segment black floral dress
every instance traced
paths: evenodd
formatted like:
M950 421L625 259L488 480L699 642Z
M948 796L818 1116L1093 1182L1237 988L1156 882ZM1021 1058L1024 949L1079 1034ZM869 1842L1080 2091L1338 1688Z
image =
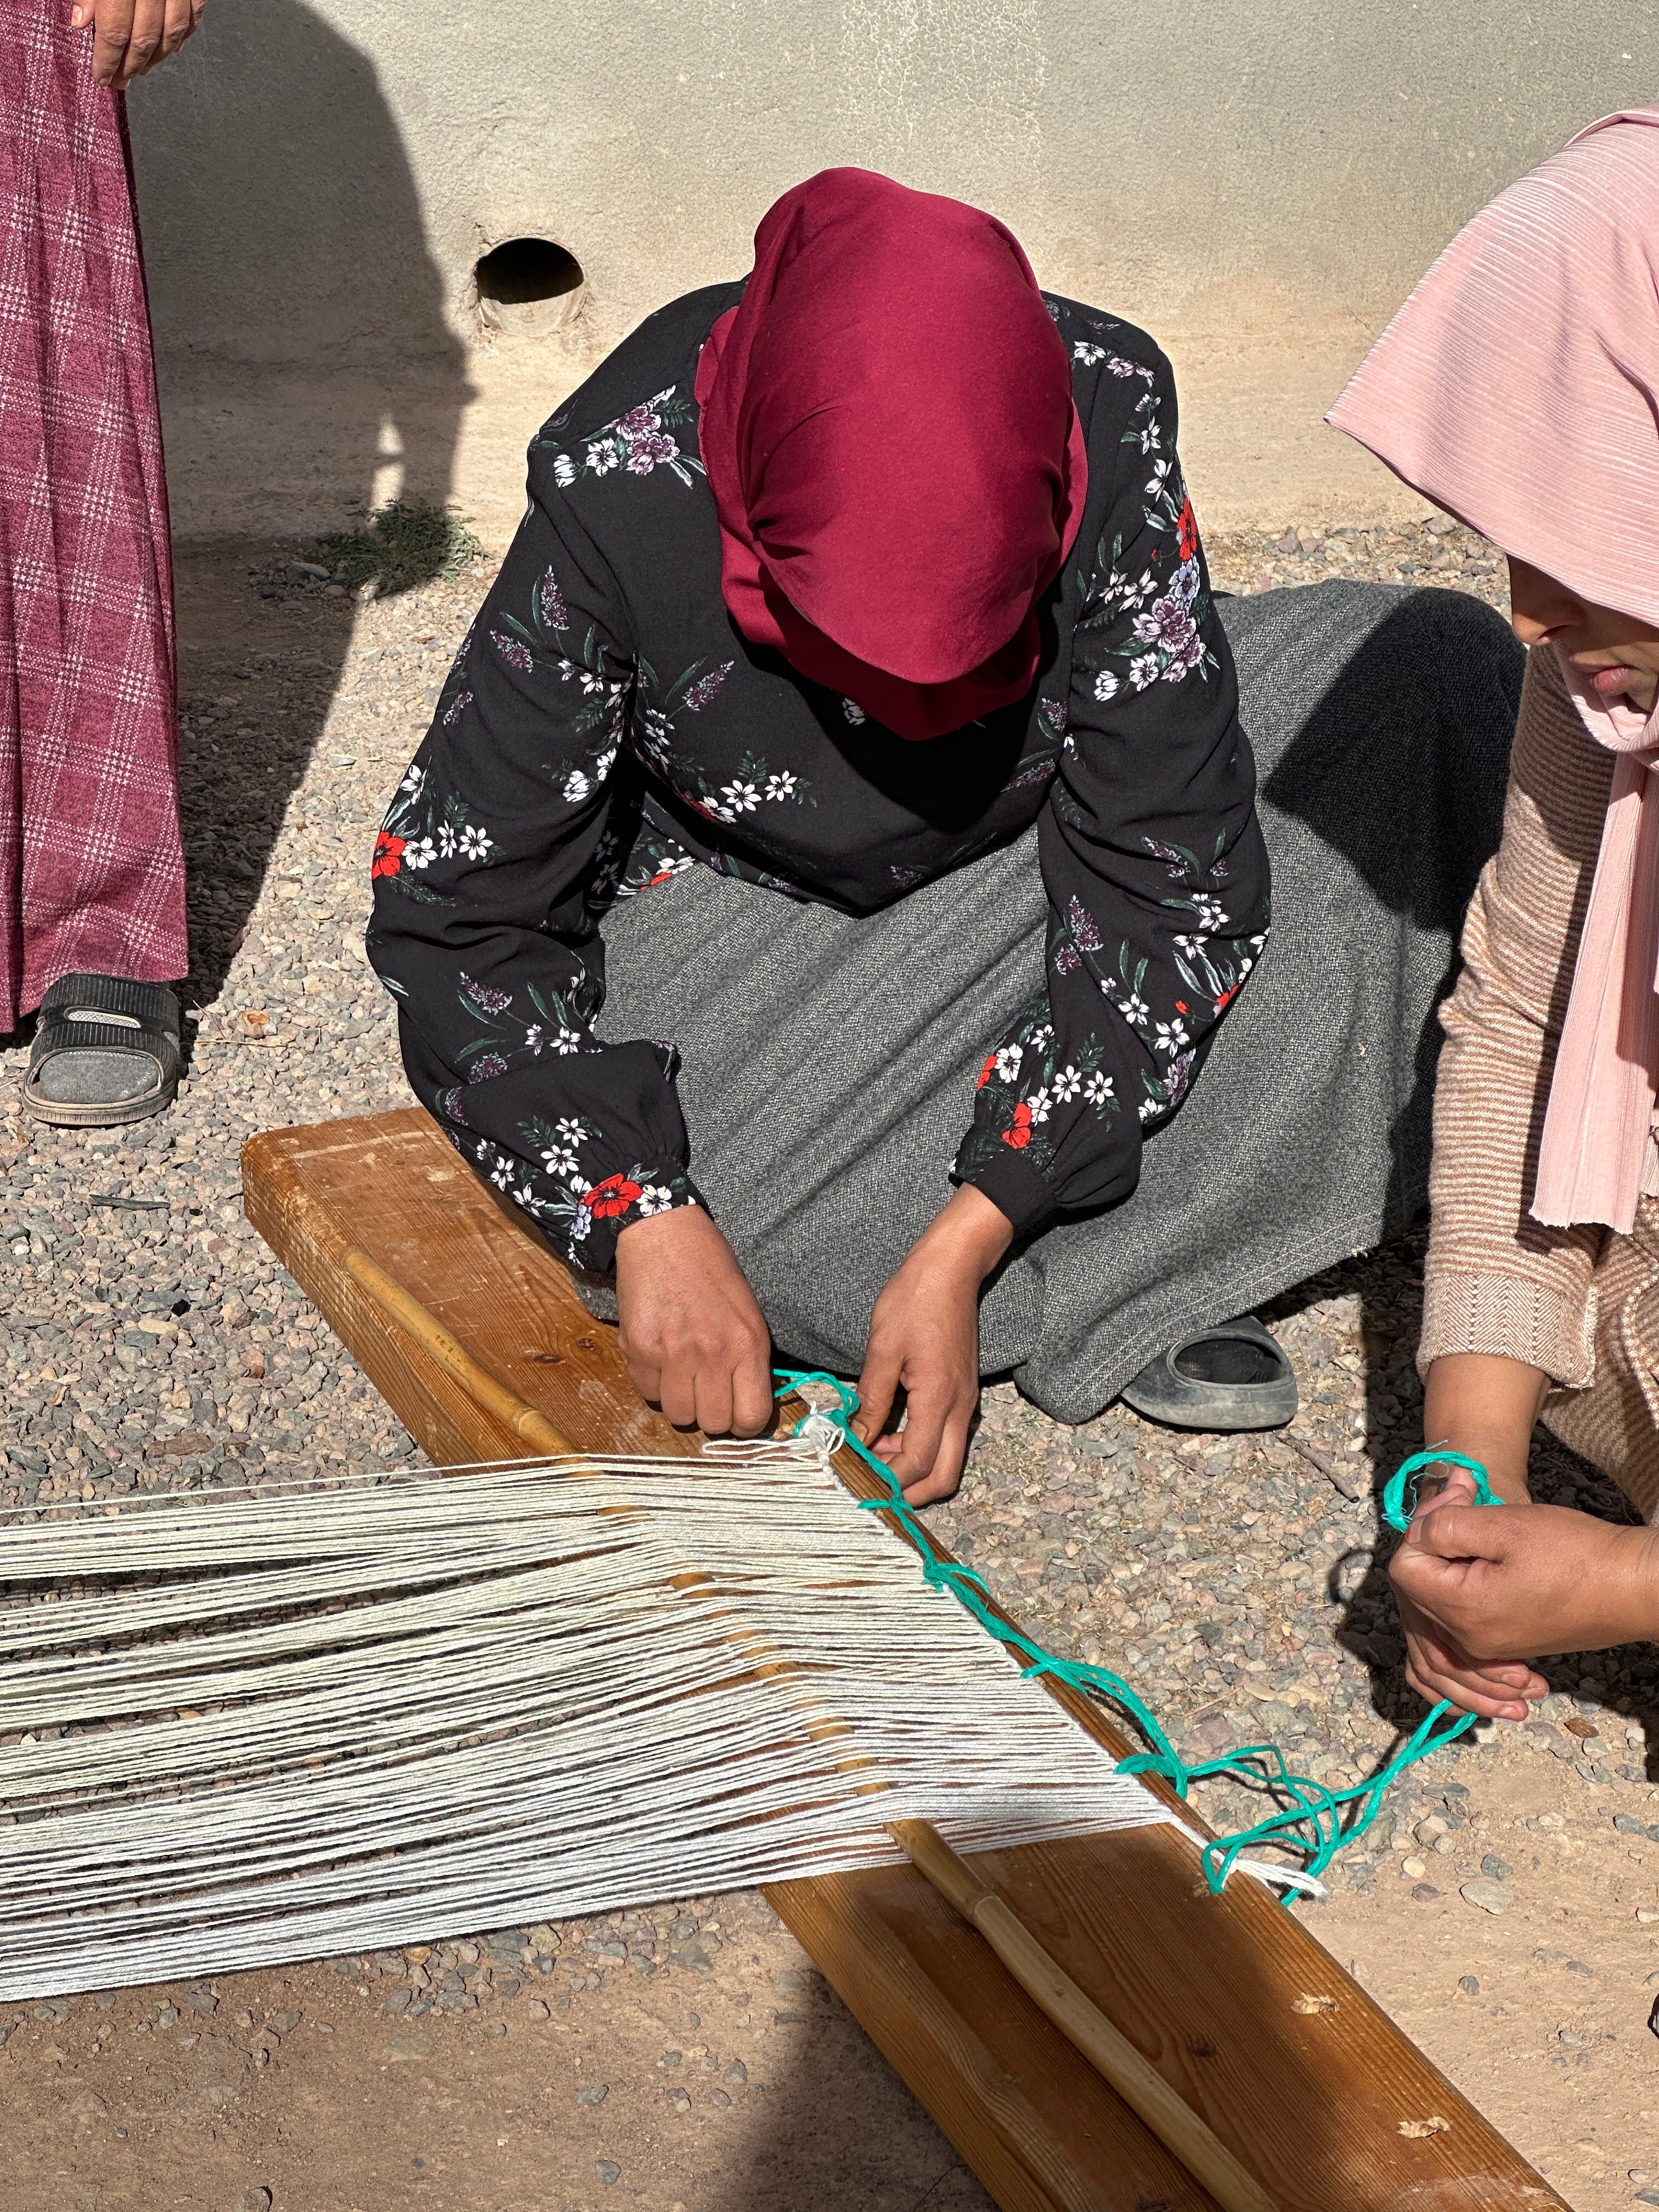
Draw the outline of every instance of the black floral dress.
M453 1140L584 1268L609 1270L618 1231L640 1217L698 1201L671 1041L598 1042L592 1028L605 993L604 914L699 863L785 896L867 915L1037 824L1050 915L1044 989L986 1060L953 1173L991 1198L1020 1233L1124 1197L1138 1179L1143 1130L1179 1107L1209 1035L1258 958L1268 927L1268 873L1232 665L1176 453L1176 400L1168 362L1141 331L1075 302L1047 301L1069 353L1091 472L1081 532L1042 607L1043 665L1028 697L945 738L906 743L736 630L722 601L715 507L697 455L694 379L701 343L739 285L689 295L650 318L544 427L529 449L529 507L376 842L370 958L398 1002L409 1079Z

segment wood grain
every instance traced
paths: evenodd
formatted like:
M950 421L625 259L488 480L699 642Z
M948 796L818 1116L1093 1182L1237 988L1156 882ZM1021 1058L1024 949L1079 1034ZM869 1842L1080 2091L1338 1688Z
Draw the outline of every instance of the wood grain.
M1265 1889L1236 1878L1218 1899L1204 1891L1194 1844L1166 1827L974 1856L972 1867L1287 2212L1542 2212L1562 2203ZM611 1329L587 1316L562 1263L444 1141L423 1112L412 1110L255 1137L243 1152L247 1214L428 1452L447 1465L516 1455L523 1444L365 1297L342 1263L355 1243L418 1299L508 1389L539 1407L578 1449L685 1454L699 1446L633 1396ZM1213 2203L1024 1995L985 1944L910 1868L772 1886L768 1897L882 2050L1008 2212L1214 2212ZM1095 1705L1063 1688L1054 1692L1092 1735L1116 1751L1133 1747ZM860 1495L874 1494L874 1477L846 1453L837 1470ZM1402 2137L1401 2124L1439 2118L1449 2124L1430 2137ZM1298 1998L1330 1997L1334 2010L1298 2014Z

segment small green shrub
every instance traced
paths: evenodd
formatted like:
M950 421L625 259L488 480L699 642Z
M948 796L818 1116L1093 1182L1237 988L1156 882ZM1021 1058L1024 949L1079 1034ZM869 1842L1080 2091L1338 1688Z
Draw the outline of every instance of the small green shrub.
M453 580L467 564L486 556L487 549L469 528L465 520L447 508L419 500L394 501L370 513L362 528L329 533L317 540L319 556L325 558L341 581L354 588L373 583L377 597L386 598L437 580Z

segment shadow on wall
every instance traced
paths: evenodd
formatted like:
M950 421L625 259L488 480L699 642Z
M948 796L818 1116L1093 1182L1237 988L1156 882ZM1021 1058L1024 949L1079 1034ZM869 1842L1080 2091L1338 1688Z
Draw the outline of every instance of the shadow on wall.
M190 872L193 984L211 996L259 896L276 833L325 723L351 642L354 603L270 562L273 536L295 555L312 554L319 483L343 487L336 523L349 529L374 502L402 495L441 505L450 493L461 411L471 395L461 344L450 329L404 144L371 62L297 0L222 0L183 54L132 92L130 112L179 550L182 809ZM226 486L263 485L257 508L224 506Z

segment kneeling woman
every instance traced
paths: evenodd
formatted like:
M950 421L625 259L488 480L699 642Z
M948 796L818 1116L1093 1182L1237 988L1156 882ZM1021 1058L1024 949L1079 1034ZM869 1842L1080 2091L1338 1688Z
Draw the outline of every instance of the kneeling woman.
M1330 416L1421 491L1501 545L1509 554L1514 629L1530 649L1502 845L1471 906L1436 1107L1431 1237L1419 1362L1426 1374L1425 1438L1484 1463L1502 1508L1475 1507L1472 1478L1456 1472L1419 1516L1393 1562L1417 1688L1482 1714L1520 1719L1548 1686L1526 1660L1659 1637L1659 1534L1529 1502L1527 1464L1537 1418L1615 1479L1650 1522L1659 1514L1659 1152L1654 1108L1659 1067L1659 321L1652 273L1659 249L1659 110L1613 116L1593 126L1478 215L1429 270Z
M1061 1418L1087 1419L1174 1337L1228 1316L1372 1237L1412 1199L1419 1035L1445 973L1449 927L1489 843L1513 673L1486 628L1413 614L1410 596L1339 592L1295 646L1264 599L1247 644L1274 755L1306 743L1334 675L1401 621L1415 643L1409 691L1379 677L1325 730L1305 823L1285 814L1291 879L1322 880L1281 980L1301 1011L1204 1075L1215 1109L1137 1194L1144 1136L1172 1121L1267 938L1269 875L1236 676L1178 467L1169 364L1145 336L1103 313L1041 295L1017 241L984 214L846 169L792 191L762 222L751 277L672 303L622 344L532 445L529 509L379 841L371 957L399 1004L410 1081L450 1135L568 1255L599 1311L611 1277L633 1379L674 1421L751 1434L770 1416L770 1350L860 1375L866 1432L878 1436L902 1390L907 1426L882 1446L915 1500L955 1487L981 1372L1006 1371ZM1337 1125L1358 1131L1341 1172L1309 1172ZM1364 990L1334 973L1356 943L1378 952ZM1455 667L1461 737L1407 697L1449 697ZM1400 854L1437 856L1408 887ZM1383 723L1395 753L1375 775Z

